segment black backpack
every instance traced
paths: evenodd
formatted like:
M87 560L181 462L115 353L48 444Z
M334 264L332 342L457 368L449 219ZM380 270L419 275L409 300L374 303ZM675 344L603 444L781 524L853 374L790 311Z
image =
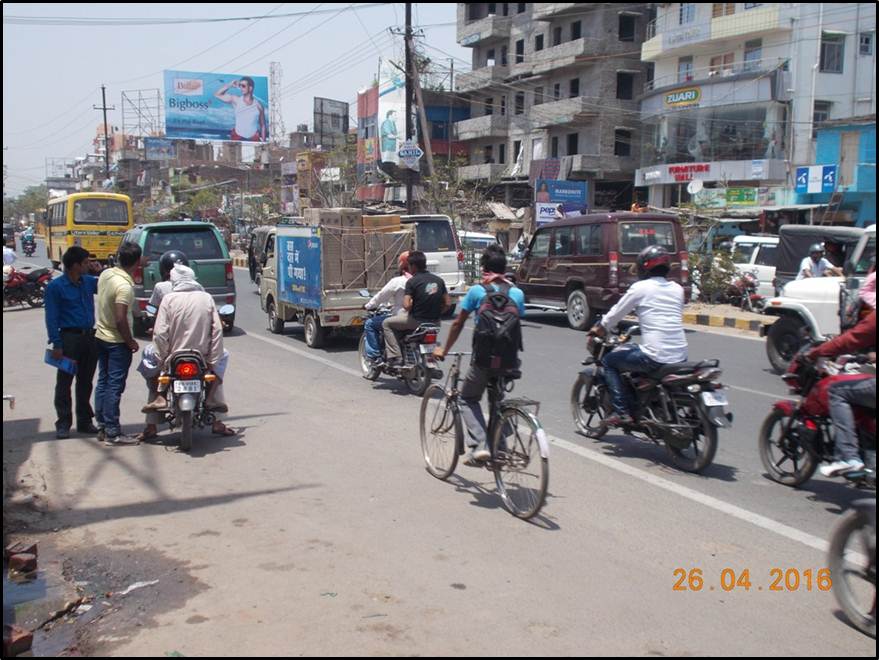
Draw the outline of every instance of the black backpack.
M519 367L518 353L522 348L521 329L518 306L509 298L510 285L502 285L501 291L493 291L486 285L487 294L476 313L476 326L473 336L473 362L479 367L492 370L506 370L515 369Z

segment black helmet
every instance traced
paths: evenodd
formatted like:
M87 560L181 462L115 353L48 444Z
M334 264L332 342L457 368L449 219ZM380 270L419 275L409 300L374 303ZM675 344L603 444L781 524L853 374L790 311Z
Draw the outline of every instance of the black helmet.
M653 275L657 269L663 269L663 273L655 273L657 275L665 276L670 269L672 260L671 254L663 247L658 245L652 245L642 250L639 254L636 261L639 275L642 280Z
M825 251L823 245L819 243L815 243L810 246L809 251L810 255L816 252L822 253L822 255Z
M168 250L160 257L159 264L160 275L162 280L168 280L171 271L176 264L189 265L189 263L185 253L179 250Z

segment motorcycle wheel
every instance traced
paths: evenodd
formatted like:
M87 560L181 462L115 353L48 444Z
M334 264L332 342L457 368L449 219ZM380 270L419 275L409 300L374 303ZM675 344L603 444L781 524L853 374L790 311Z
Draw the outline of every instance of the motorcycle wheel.
M360 362L361 370L363 377L368 380L373 381L377 380L381 372L381 370L375 367L372 361L366 356L366 336L364 332L361 336L358 349L358 353Z
M702 429L694 431L695 435L692 442L685 448L675 447L667 442L664 443L669 456L676 467L686 472L697 473L701 472L711 464L716 453L718 442L718 429L707 419L700 415L695 408L691 408L687 417L693 417L699 420Z
M46 282L38 285L35 289L26 295L26 303L33 308L42 307L44 304L45 293L47 286Z
M876 610L875 606L876 572L876 546L875 523L865 511L854 511L841 521L834 531L830 544L828 563L832 580L832 590L838 603L849 620L858 630L871 637L876 638Z
M417 396L423 396L427 389L431 383L431 375L425 360L423 356L419 356L419 360L414 368L412 375L405 378L406 385L411 393Z
M609 403L607 391L603 386L596 383L594 378L589 381L581 375L574 384L571 395L571 410L577 432L593 439L598 439L604 436L607 430L602 423L609 410Z
M193 412L191 411L179 412L179 418L181 429L180 449L186 452L190 452L192 447L193 425Z
M817 462L812 452L785 434L789 419L787 415L778 410L773 410L766 419L761 427L758 440L760 457L770 479L778 483L796 488L810 479L817 468ZM783 467L789 461L793 467L792 471L788 470Z

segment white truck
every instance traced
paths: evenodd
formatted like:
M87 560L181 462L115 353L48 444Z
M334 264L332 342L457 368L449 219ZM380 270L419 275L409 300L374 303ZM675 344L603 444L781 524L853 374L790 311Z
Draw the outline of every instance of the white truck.
M773 324L762 328L761 333L767 337L767 355L775 373L783 373L796 353L808 338L822 341L843 331L842 319L851 302L857 298L857 292L867 274L871 258L875 257L876 229L875 224L865 229L815 226L782 227L780 233L778 275L789 279L780 286L780 295L768 300L763 313L780 317ZM791 274L796 272L803 257L807 256L809 242L814 243L835 243L843 252L845 277L832 277L791 279ZM798 250L790 249L796 245Z
M341 227L310 223L304 217L300 223L279 225L267 243L260 283L261 309L267 314L269 331L276 334L282 333L285 322L298 321L303 324L305 343L312 348L322 348L329 332L360 331L366 318L361 291L377 292L396 272L398 254L411 248L413 232L403 227L388 225L374 231L353 225Z

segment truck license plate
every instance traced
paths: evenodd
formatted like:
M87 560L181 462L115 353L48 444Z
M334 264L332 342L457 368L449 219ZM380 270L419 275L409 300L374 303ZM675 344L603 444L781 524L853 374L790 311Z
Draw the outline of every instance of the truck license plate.
M728 405L728 399L725 393L711 392L703 392L702 395L703 401L707 407L724 406Z
M175 394L184 393L200 393L202 389L202 385L201 381L195 380L175 380L173 386L174 392Z

